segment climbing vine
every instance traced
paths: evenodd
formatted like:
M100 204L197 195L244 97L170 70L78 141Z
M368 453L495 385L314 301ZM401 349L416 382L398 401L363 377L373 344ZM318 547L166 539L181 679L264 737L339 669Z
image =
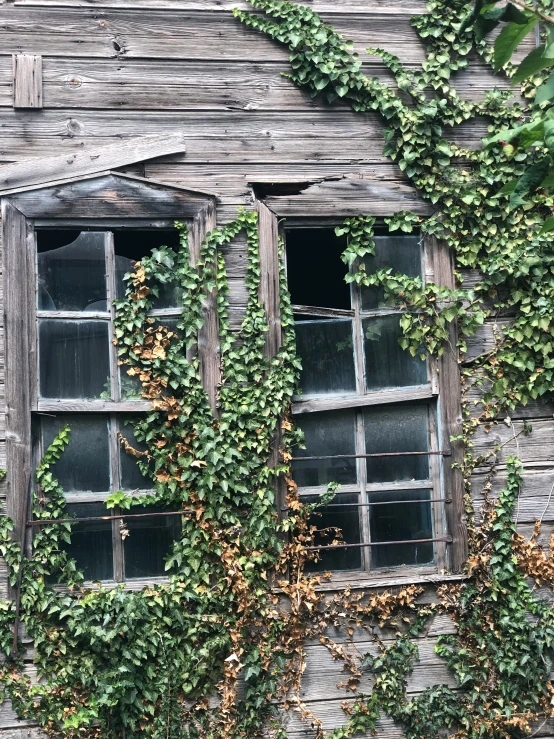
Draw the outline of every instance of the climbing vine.
M259 298L260 270L256 213L243 211L233 222L208 234L195 267L191 266L186 225L179 223L180 249L157 248L128 274L126 296L116 304L116 342L121 364L153 408L142 418L130 419L142 451L121 440L155 490L147 499L118 492L107 503L125 510L147 504L181 510L181 532L166 559L168 582L131 593L123 587L87 589L76 564L63 547L73 533L54 466L72 437L69 427L60 431L37 468L32 515L43 522L33 540L33 557L25 557L11 535L12 522L0 519L0 546L12 584L20 594L20 617L35 649L39 683L25 673L23 639L12 649L17 607L10 601L0 602L0 646L9 657L0 667L1 697L9 697L19 716L36 721L51 737L182 739L286 736L277 706L296 711L319 738L325 735L321 721L301 699L307 640L317 640L345 665L345 724L326 735L340 739L375 730L384 715L401 725L408 739L451 733L459 737L517 737L530 733L532 720L552 716L554 693L549 677L554 637L554 612L529 583L554 584L554 552L539 546L540 522L527 542L512 523L523 471L517 458L507 460L507 483L496 502L489 497L494 460L472 456L471 435L479 425L496 423L501 412L540 397L553 397L554 254L548 232L554 202L541 168L550 141L535 120L521 133L529 115L550 110L551 100L533 97L549 73L539 65L521 80L528 107L509 101L511 92L493 90L479 104L462 100L451 83L451 75L466 66L470 50L514 76L516 70L487 44L484 22L501 16L465 0L429 0L429 14L413 19L414 26L426 45L426 59L419 71L407 69L395 55L372 48L395 77L396 89L365 75L359 55L310 8L276 0L249 0L258 13L234 12L238 19L290 48L291 81L332 102L341 97L357 112L377 111L385 121L385 151L436 210L427 221L405 210L387 219L388 230L421 230L444 241L455 254L458 266L480 271L476 286L442 286L387 270L372 270L374 219L366 214L347 219L336 232L349 238L343 257L347 280L384 288L384 300L403 308L401 345L415 356L439 355L449 348L452 324L459 326L459 350L464 356L465 338L499 315L510 315L487 354L464 364L466 389L478 383L484 390L477 416L466 408L464 478L483 463L491 463L480 519L467 503L471 541L465 582L438 587L436 603L419 603L423 588L413 585L391 592L369 594L347 588L329 597L320 586L326 575L306 575L304 566L313 558L316 505L302 505L289 471L293 447L303 441L289 419L289 404L298 383L299 361L295 354L294 325L283 274L279 285L283 345L271 361L263 353L269 324ZM453 673L456 688L437 685L410 699L406 686L418 657L417 641L438 613L450 615L457 632L439 637L436 650ZM197 347L205 291L216 291L222 377L214 413L201 381ZM248 247L247 308L238 337L230 330L223 247L241 234ZM170 282L181 290L183 311L175 329L149 314L160 287ZM474 152L455 144L450 130L479 116L491 121L488 145ZM359 629L392 635L360 657L350 646ZM276 483L286 486L286 518L277 516ZM330 626L347 632L346 643L330 638ZM374 678L370 694L360 690L365 672ZM276 437L280 439L278 460L268 463ZM536 8L549 13L549 3L543 0Z

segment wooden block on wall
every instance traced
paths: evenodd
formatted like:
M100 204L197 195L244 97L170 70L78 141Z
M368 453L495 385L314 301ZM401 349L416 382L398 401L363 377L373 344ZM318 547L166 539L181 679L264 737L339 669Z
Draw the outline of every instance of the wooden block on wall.
M18 54L13 56L13 104L14 108L42 108L42 57L36 55Z

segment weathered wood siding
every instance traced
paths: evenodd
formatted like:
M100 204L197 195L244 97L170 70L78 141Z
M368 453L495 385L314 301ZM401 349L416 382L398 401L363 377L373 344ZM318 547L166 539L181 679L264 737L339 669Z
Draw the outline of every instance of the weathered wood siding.
M161 137L183 130L187 149L184 155L172 155L131 168L133 172L170 183L217 193L217 222L233 219L238 205L253 206L253 183L300 183L281 208L293 213L306 204L322 215L352 212L383 214L405 207L424 213L428 207L419 200L396 167L383 157L382 123L377 115L352 113L343 102L330 106L300 90L280 74L288 69L287 51L234 20L230 9L247 5L238 0L0 0L0 165L32 158L74 153L150 133ZM536 517L545 516L543 539L547 542L554 514L554 407L538 402L512 414L513 426L504 423L476 435L477 450L491 449L499 440L505 443L493 490L502 488L504 456L517 450L527 465L517 514L520 530L529 535ZM407 65L417 65L423 60L423 48L410 24L410 15L426 12L423 0L315 0L308 5L354 42L358 52L375 45L397 54ZM346 694L335 686L343 677L340 666L320 643L308 644L309 665L304 681L304 698L329 729L345 721L340 705ZM437 636L454 628L447 617L436 617L420 643L420 658L409 685L411 695L434 683L453 684L451 676L433 650ZM13 54L42 56L42 109L13 109ZM246 304L244 245L238 241L226 249L231 287L231 319L237 327ZM477 100L496 84L504 84L474 58L470 70L455 75L455 85L462 96ZM6 739L38 739L40 733L17 720L8 703L0 707L0 736ZM486 133L486 120L453 130L453 139L476 148ZM472 357L492 346L494 327L488 323L469 343ZM289 716L289 737L310 736L310 731L293 715ZM366 72L391 80L377 58L367 56ZM379 735L389 738L402 735L387 718L382 720ZM5 432L0 415L0 468L5 466ZM533 434L515 438L524 418L532 420ZM478 505L484 471L474 476L473 496ZM539 727L536 736L554 736L553 720ZM359 649L372 649L367 633L357 635ZM3 383L3 330L0 326L0 369ZM7 594L4 570L0 572L0 598ZM371 688L369 676L361 687ZM433 598L431 585L424 597Z

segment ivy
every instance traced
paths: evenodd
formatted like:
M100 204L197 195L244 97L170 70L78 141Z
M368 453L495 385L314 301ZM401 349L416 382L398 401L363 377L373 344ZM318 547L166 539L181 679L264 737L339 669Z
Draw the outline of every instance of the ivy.
M24 644L12 656L15 605L0 601L0 649L11 657L0 665L0 698L9 697L20 717L36 721L50 737L105 739L233 739L285 735L277 706L296 711L319 738L325 735L321 721L302 700L301 680L306 666L305 639L316 639L344 664L345 688L356 693L345 705L345 724L326 735L338 739L375 731L382 715L390 716L410 739L448 734L466 739L518 737L530 733L530 721L551 715L554 691L549 680L554 634L554 612L529 583L554 584L554 553L537 545L540 524L529 542L516 532L513 514L521 484L521 462L510 458L506 486L495 503L487 497L479 522L466 495L471 549L464 584L439 586L434 605L417 601L423 590L413 585L391 592L368 594L348 587L330 596L318 587L325 577L306 574L306 564L314 559L317 505L302 505L290 473L291 450L303 440L289 418L289 405L298 384L300 363L295 351L293 318L282 265L280 303L283 344L271 361L264 353L268 322L258 294L261 277L256 213L241 211L233 222L206 235L197 264L191 266L186 225L178 223L180 247L155 249L126 275L126 296L116 303L116 345L129 388L153 405L146 416L128 419L144 452L120 439L154 487L147 500L118 491L107 499L106 510L152 504L181 511L181 532L166 559L167 582L132 592L124 586L88 588L66 547L73 533L54 466L70 440L70 428L60 431L37 468L32 515L45 523L36 528L32 558L23 557L7 517L0 518L0 547L13 586L21 579L21 618L34 645L40 682L33 685L23 670ZM250 0L256 13L235 10L236 18L290 48L290 80L331 103L341 97L357 112L377 111L384 120L385 151L436 210L429 220L403 210L384 220L390 231L423 231L446 242L459 266L479 270L479 284L445 286L373 267L375 218L363 214L347 219L336 231L348 240L343 256L347 281L382 289L383 303L401 308L401 346L415 356L439 355L449 348L456 323L462 359L466 337L503 312L514 320L497 333L492 351L465 364L466 385L481 384L485 391L479 415L464 414L464 478L491 458L474 458L471 437L478 425L495 423L499 411L553 393L554 256L549 235L554 204L544 172L550 160L549 98L534 97L550 68L531 58L526 79L507 60L512 47L530 18L506 14L502 54L487 45L486 34L506 11L465 0L433 0L413 23L427 50L421 70L407 69L394 54L370 48L395 76L396 89L365 75L354 48L307 7L276 0ZM492 90L481 104L462 100L450 83L452 73L465 67L472 50L519 80L530 107L507 103L511 93ZM457 689L438 684L411 698L407 686L418 657L417 643L436 613L450 614L457 632L439 637L436 650L453 674ZM201 382L198 348L205 294L216 291L221 375L215 414ZM231 330L223 248L240 235L246 239L248 305L238 336ZM448 129L482 115L491 121L487 146L477 151L465 150L446 137ZM181 294L182 312L175 329L149 314L161 287L169 284ZM358 657L348 647L356 630L377 627L394 636ZM286 518L277 516L276 480L286 486ZM358 691L363 672L373 674L373 689L366 695ZM346 643L331 640L330 626L347 632ZM276 437L280 440L278 460L269 463ZM333 483L320 503L327 503L337 491ZM538 0L537 11L550 12L548 0Z

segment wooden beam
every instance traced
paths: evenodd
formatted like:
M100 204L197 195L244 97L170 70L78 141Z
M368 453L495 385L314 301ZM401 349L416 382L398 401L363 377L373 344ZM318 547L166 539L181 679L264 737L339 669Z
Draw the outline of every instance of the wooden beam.
M47 185L69 177L79 177L106 171L156 157L185 152L184 134L179 132L163 136L155 135L139 137L100 148L50 158L31 160L5 166L0 168L0 192L14 188L35 185Z
M13 107L23 109L39 109L43 107L42 96L42 57L37 55L19 54L12 55L13 65Z
M29 313L28 260L28 240L26 219L11 203L4 201L2 205L2 227L4 290L4 306L6 365L6 426L7 470L7 512L14 523L14 539L24 544L25 529L21 522L28 489L31 466L31 387L32 377L31 362L36 355L30 345ZM17 274L21 281L7 278Z

